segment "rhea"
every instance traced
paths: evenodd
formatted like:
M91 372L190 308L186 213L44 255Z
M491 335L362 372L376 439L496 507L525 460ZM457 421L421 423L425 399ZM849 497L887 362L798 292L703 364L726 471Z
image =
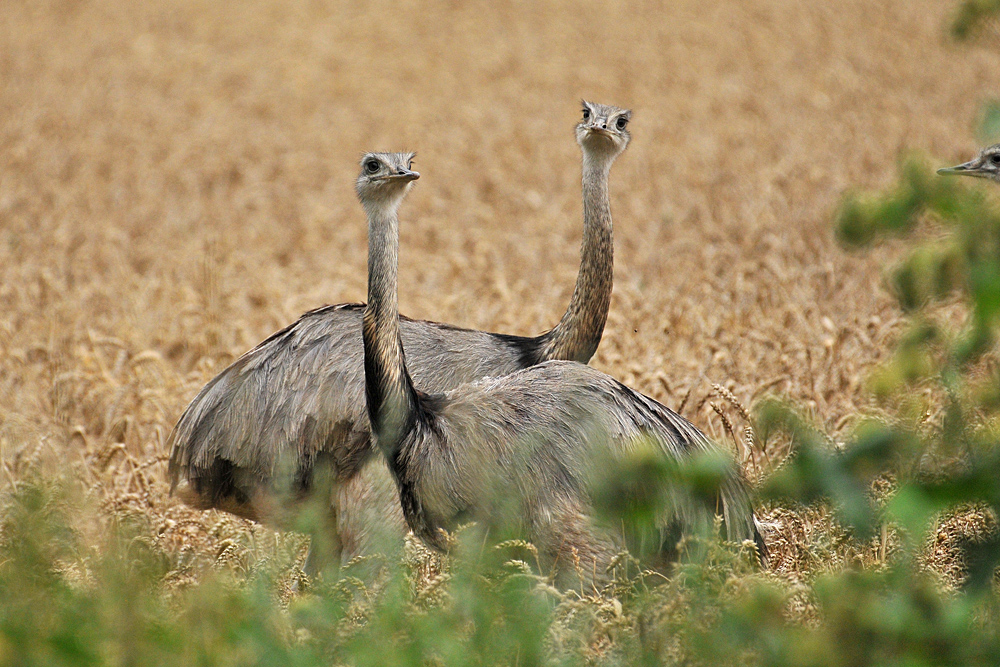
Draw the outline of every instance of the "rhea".
M651 442L663 456L678 460L714 448L707 438L680 415L590 366L571 361L552 360L500 377L484 378L435 395L417 391L408 369L399 318L397 287L398 249L398 209L417 174L409 168L409 154L370 154L364 158L356 189L369 223L368 301L363 318L366 401L373 435L396 481L404 515L413 532L431 546L443 549L448 544L444 532L469 520L514 531L530 540L563 581L569 563L588 576L600 578L623 545L623 536L597 521L592 503L595 463L615 460ZM755 540L763 559L765 551L744 479L733 465L720 489L721 510L730 540ZM712 522L714 506L686 500L679 492L661 526L666 535L678 522L682 529Z
M964 175L973 177L984 178L1000 182L1000 144L995 144L982 149L976 157L967 162L951 167L938 169L937 173L943 175Z
M179 494L193 507L220 509L287 528L287 512L299 504L287 502L289 495L299 498L319 494L321 477L331 478L333 489L326 537L330 542L329 560L346 559L373 549L373 526L402 537L405 526L390 474L370 442L370 430L365 405L362 336L362 304L339 304L310 311L242 356L207 384L187 407L169 438L170 453L169 472L174 489L184 480ZM486 376L500 376L555 358L587 363L599 345L608 313L613 277L613 242L607 178L613 163L629 144L630 110L585 102L575 132L582 154L583 225L582 262L569 306L556 327L534 338L484 332L402 317L400 334L416 386L437 393ZM369 178L383 173L384 163L374 156L363 163Z

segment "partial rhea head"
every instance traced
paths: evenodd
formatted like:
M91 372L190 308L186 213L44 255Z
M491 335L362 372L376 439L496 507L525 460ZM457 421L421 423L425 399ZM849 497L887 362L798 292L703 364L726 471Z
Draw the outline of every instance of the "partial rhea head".
M396 206L409 189L413 181L419 178L419 173L411 169L415 153L374 153L366 153L361 160L361 171L356 182L356 190L358 196L364 206Z
M995 144L981 150L978 156L971 161L952 167L939 169L937 173L944 175L964 175L981 178L985 178L1000 182L1000 144Z
M631 139L627 128L632 112L615 106L592 103L584 100L582 104L582 120L576 127L576 136L578 142L585 152L614 157L624 151Z

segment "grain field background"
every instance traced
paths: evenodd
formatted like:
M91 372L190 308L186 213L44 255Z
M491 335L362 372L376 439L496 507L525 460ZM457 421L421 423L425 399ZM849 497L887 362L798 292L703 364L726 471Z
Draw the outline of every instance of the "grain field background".
M581 220L579 150L572 137L581 98L633 108L632 144L610 175L616 242L615 288L607 330L593 365L677 409L690 391L684 413L717 438L725 434L704 398L718 382L747 404L768 393L792 398L836 438L852 415L868 411L865 376L888 351L901 318L883 282L893 246L863 256L846 253L833 240L831 216L845 189L891 183L899 156L916 148L953 164L976 148L972 130L981 101L1000 90L1000 52L989 45L955 47L944 32L955 3L936 0L805 2L795 0L493 3L276 1L3 0L0 10L0 483L7 487L34 468L81 479L106 510L125 507L148 514L167 548L221 554L223 542L266 530L222 515L189 511L167 495L164 439L184 407L202 385L234 358L309 308L365 297L366 226L352 189L359 155L366 150L416 150L420 178L401 213L400 303L408 316L530 336L555 324L567 304L578 267Z

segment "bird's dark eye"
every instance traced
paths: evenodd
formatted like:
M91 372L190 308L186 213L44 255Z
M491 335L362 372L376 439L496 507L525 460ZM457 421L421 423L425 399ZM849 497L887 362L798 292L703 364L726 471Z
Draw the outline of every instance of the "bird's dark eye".
M990 157L990 161L995 165L1000 165L1000 154L994 154Z
M381 164L376 160L370 160L365 163L365 169L367 173L372 174L376 173L380 170Z
M584 121L588 121L590 118L590 110L585 108L584 108L582 112Z
M628 123L628 119L623 116L619 116L616 122L616 128L620 131L624 130Z

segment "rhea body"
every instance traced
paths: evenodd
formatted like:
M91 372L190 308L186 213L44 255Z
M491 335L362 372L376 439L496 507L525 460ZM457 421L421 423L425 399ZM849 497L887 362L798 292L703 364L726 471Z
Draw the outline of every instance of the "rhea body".
M976 157L969 161L953 167L939 169L937 173L943 175L962 175L980 178L985 178L1000 183L1000 144L995 144L982 149Z
M621 538L596 522L591 500L594 466L652 442L662 455L678 460L714 448L707 438L681 416L592 367L570 361L549 361L500 377L488 377L433 396L417 390L409 373L398 313L397 280L398 254L398 208L416 175L406 168L407 154L372 154L365 159L380 162L387 177L372 178L364 169L357 181L357 191L368 218L369 240L368 300L363 325L366 395L373 434L397 483L404 515L414 533L433 547L445 547L443 531L469 520L512 528L535 544L545 562L557 566L578 562L580 570L600 577L622 545ZM720 505L730 539L754 539L765 554L745 482L734 465L721 488ZM677 495L671 517L664 517L664 528L711 524L715 509Z
M400 537L406 531L394 485L384 462L372 446L365 400L362 331L363 304L341 304L315 309L259 344L210 381L188 406L171 434L169 472L174 487L184 480L180 495L191 505L204 509L215 508L282 527L297 504L288 502L288 496L301 497L318 488L318 475L332 477L329 536L335 561L340 550L344 560L370 550L372 525ZM632 112L615 107L583 102L583 119L575 128L582 154L584 222L581 267L568 309L554 328L538 337L521 337L473 330L401 317L398 326L414 383L427 392L439 392L488 376L502 376L554 358L587 363L598 347L607 317L613 281L613 240L607 178L612 164L631 141L627 128Z

